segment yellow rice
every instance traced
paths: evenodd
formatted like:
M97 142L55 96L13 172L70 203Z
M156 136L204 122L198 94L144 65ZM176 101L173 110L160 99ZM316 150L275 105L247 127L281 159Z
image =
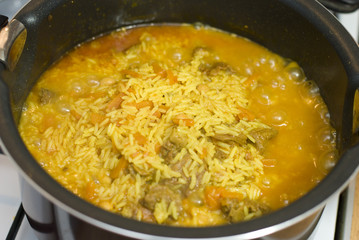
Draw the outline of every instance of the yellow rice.
M77 64L84 65L100 73L111 84L104 84L97 87L96 92L103 92L107 94L96 99L84 96L71 103L71 108L80 116L79 120L70 114L61 115L61 125L48 128L43 132L34 127L24 127L25 123L20 124L21 134L32 152L39 151L47 154L51 153L51 161L44 161L44 154L37 153L38 160L59 182L77 194L91 181L96 181L96 197L93 203L126 216L131 216L131 206L139 204L145 193L145 189L149 183L154 185L165 179L177 178L179 183L188 184L190 189L196 188L197 173L204 171L199 187L212 186L223 186L252 200L256 200L262 195L257 178L263 174L262 156L252 144L241 146L224 143L218 143L219 148L229 156L223 160L215 158L215 144L209 139L217 134L244 135L255 142L250 133L253 129L269 127L257 119L252 121L236 120L236 116L240 113L238 106L246 108L248 103L248 93L243 83L247 78L237 74L221 73L208 81L199 67L203 62L203 56L195 56L188 62L174 66L161 62L164 53L169 47L185 45L176 39L157 39L149 33L143 33L140 43L123 52L113 52L113 58L117 61L116 71L100 67L95 59L78 60ZM183 166L183 174L170 168L156 150L156 145L163 145L169 138L174 128L187 138L187 144L174 158L173 162L180 161L187 153L192 159ZM113 74L130 67L133 61L139 54L146 55L150 59L157 59L162 69L172 71L177 77L177 83L168 85L168 79L157 75L150 62L144 62L130 69L142 77L136 77L124 74ZM155 207L154 214L158 223L164 223L169 218L178 219L179 214L174 201L168 205L161 200ZM114 180L109 177L110 172L116 167L121 158L125 158L137 174L123 173ZM30 102L23 114L31 114L31 122L41 122L45 116L41 113L34 110L38 107ZM107 104L119 91L125 94L120 108L105 111ZM189 127L180 119L178 127L173 121L174 117L183 113L194 121L193 127ZM72 75L71 71L62 73L54 67L49 77L63 74L67 79L86 78L86 73L82 76ZM103 121L93 124L90 116L94 113L100 113L104 115ZM153 107L136 108L133 104L149 100L153 103ZM146 144L138 144L135 137L138 132L147 139ZM154 115L163 105L169 109L159 118ZM204 92L198 91L198 86L205 82L208 89ZM257 215L247 211L245 219L249 219ZM50 105L41 106L49 112L54 112ZM143 215L139 211L134 218L141 220ZM245 153L251 153L252 160L246 160Z

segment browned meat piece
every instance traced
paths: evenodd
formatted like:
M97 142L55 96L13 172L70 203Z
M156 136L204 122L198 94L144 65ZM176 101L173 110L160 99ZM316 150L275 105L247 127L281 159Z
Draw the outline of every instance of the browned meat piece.
M230 65L227 64L222 62L217 62L213 64L212 65L209 69L208 68L207 75L211 76L215 76L219 74L220 72L224 72L230 74L236 73L235 72Z
M232 145L234 144L245 145L247 142L247 138L244 134L240 134L237 136L232 135L228 134L217 134L211 137L214 143L219 142L224 142ZM229 155L225 153L217 147L216 146L216 151L214 155L214 157L220 160L223 160L227 158L228 156Z
M256 129L251 131L250 134L255 140L255 147L256 147L258 151L262 153L264 151L266 143L271 139L277 135L277 130L276 130L272 128L259 128L261 129Z
M192 191L199 188L201 185L202 180L204 175L206 171L206 167L204 170L196 173L196 183L195 187L190 191ZM187 193L185 194L188 194L188 190Z
M169 141L166 141L161 147L160 151L160 155L164 160L165 158L166 163L170 163L174 157L178 154L180 150L177 145Z
M192 160L190 154L185 154L183 158L175 163L174 164L170 164L170 168L173 170L181 173L184 178L185 176L182 170L185 165L190 161ZM196 176L196 184L195 188L199 187L200 183L202 180L205 170L202 171L197 173ZM181 190L187 194L188 186L189 182L191 181L190 178L192 177L190 177L186 180L188 180L188 184L182 186Z
M146 194L143 200L143 206L152 211L155 209L155 205L160 202L164 200L168 205L173 201L174 201L177 207L178 212L182 210L182 196L180 191L176 191L165 185L157 185L150 187L149 191Z
M140 211L142 211L142 220L146 222L155 223L156 221L156 220L153 214L150 210L146 208L141 206L140 208L139 206Z
M269 206L268 206L263 203L247 199L247 198L241 201L239 199L235 198L226 198L221 201L221 208L222 212L226 214L229 221L232 222L236 222L244 220L245 215L244 211L244 207L247 207L248 211L248 213L256 213L257 217L263 214L268 213L270 210Z
M228 156L229 155L225 153L221 150L217 148L215 154L214 153L214 158L217 158L219 160L223 160L227 158Z
M198 68L199 71L205 73L207 76L208 74L208 73L212 67L212 66L215 61L215 57L210 49L205 47L197 47L193 50L192 55L193 58L200 57L202 61Z
M245 135L241 134L240 134L237 136L232 135L228 134L217 134L211 137L214 139L223 142L234 142L240 145L245 145L246 143L247 137Z
M202 63L201 63L198 68L199 71L204 73L208 76L209 69L211 69L211 64L206 62ZM207 80L209 80L208 78Z
M187 178L182 170L187 163L192 160L190 154L185 154L183 158L175 163L169 164L170 168L175 171L181 173L182 177L187 179L187 180L186 184L180 183L179 184L177 178L166 179L162 181L161 180L161 184L168 186L173 190L175 189L182 193L185 196L187 196L192 192L197 189L201 186L201 182L206 171L206 166L203 170L196 173L196 184L193 189L189 189L189 185L191 181L191 177Z
M167 163L170 163L175 156L181 151L181 149L185 147L187 143L187 141L186 137L180 134L177 130L178 129L174 129L171 134L169 141L165 142L161 147L160 152L160 156L165 159Z
M182 196L186 196L186 195L188 188L188 184L185 184L179 183L177 178L172 178L168 179L165 179L161 180L159 184L161 185L168 186L172 191L180 193Z
M191 158L190 154L185 154L182 159L174 163L169 165L171 169L175 171L180 172L184 166L185 166L187 162L191 160Z
M226 214L227 217L230 222L236 222L241 221L245 218L243 209L244 205L243 202L242 202L235 198L233 199L226 198L221 201L221 209L224 214Z
M184 148L187 144L187 137L184 135L179 133L177 129L174 129L172 132L172 133L169 139L172 143L176 145L180 148Z
M199 71L205 74L205 76L209 77L208 80L210 80L210 76L211 77L218 75L220 72L224 72L228 74L232 74L235 73L234 69L229 65L223 62L218 62L218 58L213 53L210 49L203 47L196 47L193 51L192 55L195 59L195 57L200 57L201 59L201 63L198 68Z
M133 203L129 203L129 204L123 207L121 211L121 214L126 217L130 218L134 218L137 215L138 207L137 205Z
M39 92L39 100L41 105L45 105L49 103L50 103L50 101L54 98L55 94L55 93L47 89L43 88L41 88Z
M123 207L121 211L121 214L126 217L135 219L137 218L139 210L142 214L142 220L146 222L150 222L155 223L156 221L154 216L152 212L148 209L139 204L129 203L129 204Z

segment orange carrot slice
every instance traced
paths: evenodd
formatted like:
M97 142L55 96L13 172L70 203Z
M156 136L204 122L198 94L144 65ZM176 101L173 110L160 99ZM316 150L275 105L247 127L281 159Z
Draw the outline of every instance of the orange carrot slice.
M115 96L112 100L110 100L107 106L107 110L118 109L121 105L121 104L123 101L124 100L123 97L126 96L124 93L121 92Z

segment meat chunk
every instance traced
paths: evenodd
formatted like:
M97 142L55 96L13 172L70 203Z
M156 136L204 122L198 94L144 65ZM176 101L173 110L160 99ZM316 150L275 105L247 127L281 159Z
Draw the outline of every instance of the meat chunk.
M243 135L245 134L240 134L236 136L229 134L215 134L215 135L211 137L214 143L219 142L223 142L232 145L237 144L242 146L246 144L247 142L247 136ZM216 149L216 153L215 151L214 157L220 160L223 160L227 158L228 156L228 154L227 154L220 149L221 148L217 146Z
M192 161L191 155L187 153L187 154L184 155L183 158L174 163L169 165L171 169L177 172L181 173L182 177L187 178L187 182L188 180L188 184L184 185L182 188L183 191L181 192L185 192L187 191L189 186L189 182L191 182L191 177L188 178L185 175L183 171L181 170L191 161ZM205 171L206 170L204 167L203 171L197 172L196 175L196 185L193 187L196 188L199 186L202 179Z
M186 146L187 144L187 140L186 136L185 136L178 131L178 129L174 129L172 132L172 133L169 139L172 143L176 145L180 148L182 148Z
M55 97L55 93L50 90L43 88L41 88L39 92L39 100L41 105L45 105L49 103L50 103L51 100Z
M126 217L136 219L138 215L139 212L141 212L142 218L143 221L148 222L155 223L156 221L154 216L152 212L148 209L144 207L139 204L129 203L129 204L123 207L121 211L121 214Z
M193 51L191 56L195 59L200 59L201 62L199 66L198 65L198 70L204 74L204 77L205 75L209 81L211 77L213 77L219 75L220 73L229 74L233 74L236 72L235 71L231 66L226 63L218 61L218 56L215 55L212 50L204 47L196 47Z
M235 73L235 72L231 66L225 63L221 62L214 62L210 67L207 72L207 75L211 76L215 76L219 74L221 73L219 72L225 72L227 74L231 74Z
M228 156L229 155L225 153L221 150L217 148L216 147L216 151L213 157L218 159L219 160L223 160L227 158Z
M236 136L229 134L215 134L212 138L218 141L229 143L232 142L236 143L240 145L244 145L246 144L247 136L243 135L245 134L240 134Z
M187 141L186 137L179 133L177 129L174 129L172 132L170 137L169 140L162 145L160 151L160 156L165 159L166 163L170 163L175 156L181 151L181 149L185 147L187 143Z
M159 185L152 186L146 194L143 200L143 205L148 209L152 211L156 208L155 207L156 203L160 203L158 202L164 201L169 205L172 201L175 202L176 208L177 206L177 211L180 211L182 208L182 197L180 192L178 191L173 190L168 186L159 184Z
M257 201L251 200L247 198L241 201L239 199L235 198L226 198L221 201L221 208L222 212L226 214L227 217L230 222L236 222L241 221L245 219L245 210L243 209L247 208L248 212L248 214L254 213L256 215L254 216L259 216L263 214L268 213L270 210L269 206L265 205L265 204Z
M254 138L255 142L254 144L258 151L262 153L263 152L268 141L277 135L277 130L276 130L272 128L258 128L260 129L255 129L250 132L250 135Z
M142 220L146 222L155 223L156 221L154 216L152 212L146 208L143 207L139 207L139 209L142 213Z
M183 158L178 161L174 163L169 164L170 168L175 171L180 172L185 165L186 165L188 161L191 161L191 157L188 153L184 155Z
M170 141L167 141L161 146L160 151L160 156L164 159L166 163L170 163L175 156L179 153L180 149L178 146Z
M203 47L197 47L193 50L192 55L192 57L195 59L200 59L201 63L198 68L199 71L204 73L207 75L209 74L207 74L211 68L212 65L215 61L215 57L211 50L209 48Z

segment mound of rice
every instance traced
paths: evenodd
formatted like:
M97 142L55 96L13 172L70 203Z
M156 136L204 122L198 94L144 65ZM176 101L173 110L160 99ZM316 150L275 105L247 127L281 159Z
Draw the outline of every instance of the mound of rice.
M43 77L68 79L66 85L73 90L80 81L78 92L60 97L56 100L39 106L38 100L28 101L24 114L30 117L28 121L22 120L20 127L21 134L30 150L48 172L63 185L78 195L99 206L122 215L140 220L147 220L148 212L143 205L144 198L152 187L167 181L174 182L176 186L185 186L187 192L204 192L207 187L223 187L233 193L241 194L243 199L258 200L261 194L257 179L263 172L262 156L254 144L255 140L251 134L255 129L270 128L256 118L245 116L249 97L244 83L247 79L229 68L221 68L214 74L208 74L208 59L221 63L220 58L203 45L193 49L188 61L179 61L177 65L166 60L169 48L181 48L187 44L175 38L154 36L147 32L143 32L138 43L123 51L113 51L105 63L92 58L75 57L67 56L67 72L55 67ZM185 205L185 196L179 206L175 201L158 200L153 208L153 215L157 223L182 224L201 225L201 214L209 214L209 219L219 219L219 211L205 211L199 207L193 209L191 214L182 212ZM170 142L176 142L174 136L179 139L180 148L169 161L164 152L164 146ZM231 135L233 139L245 136L246 144L234 144L230 141L219 141L213 138L217 135ZM244 220L262 214L244 209ZM41 80L35 89L51 88ZM86 92L82 92L81 81L91 85ZM208 220L204 224L223 223L223 220ZM79 75L77 69L80 65L85 71ZM96 48L96 42L89 44L91 48ZM53 118L55 123L43 124ZM29 98L38 99L35 92ZM219 151L226 157L217 157Z

